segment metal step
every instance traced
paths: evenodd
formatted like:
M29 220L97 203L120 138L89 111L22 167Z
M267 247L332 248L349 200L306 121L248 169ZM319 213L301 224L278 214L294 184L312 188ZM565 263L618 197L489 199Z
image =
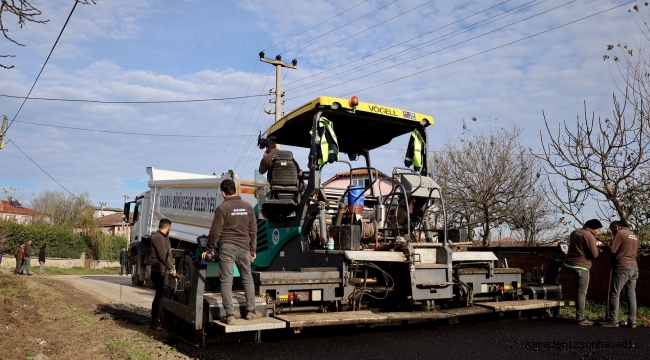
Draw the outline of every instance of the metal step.
M285 321L278 320L274 318L268 317L263 317L254 320L236 319L234 325L229 325L220 321L212 321L212 324L220 326L225 333L232 333L254 331L265 330L280 329L288 327Z
M514 311L527 310L531 310L573 305L573 301L565 300L543 300L530 300L510 301L496 302L476 303L473 305L487 308L497 312Z
M276 318L287 322L289 328L298 328L318 326L344 325L355 324L376 324L406 321L411 320L416 321L439 320L455 318L455 315L441 312L398 312L376 313L369 311L348 311L344 312L324 313L292 314L278 315Z

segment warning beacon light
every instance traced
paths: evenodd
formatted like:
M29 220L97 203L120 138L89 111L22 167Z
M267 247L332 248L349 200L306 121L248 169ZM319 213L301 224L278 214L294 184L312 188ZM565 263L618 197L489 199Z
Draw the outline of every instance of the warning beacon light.
M352 96L349 103L352 108L356 108L358 106L359 102L359 100L357 96Z

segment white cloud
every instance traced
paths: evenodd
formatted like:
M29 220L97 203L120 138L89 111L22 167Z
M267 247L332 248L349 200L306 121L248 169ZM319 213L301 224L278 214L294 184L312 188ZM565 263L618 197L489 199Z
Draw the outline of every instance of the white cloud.
M638 31L624 7L516 44L379 87L356 93L363 100L391 105L433 115L437 123L429 129L434 145L459 133L461 119L476 116L483 125L492 117L505 127L515 123L523 127L530 147L537 148L543 108L554 123L581 114L583 100L598 114L610 114L613 87L607 64L602 59L607 44L630 39ZM174 74L161 70L160 59L122 65L120 49L114 49L115 58L107 59L101 50L109 44L143 44L160 40L152 29L163 27L168 18L185 16L141 1L128 3L103 0L95 6L80 7L56 52L57 60L48 65L32 96L117 100L153 100L242 96L251 81L249 94L266 93L274 84L266 64L259 64L254 76L241 65L250 65L250 58L193 71L184 71L191 63L173 64L178 68ZM564 3L549 0L521 13L396 59L387 59L364 70L360 67L381 56L405 49L527 2L522 0L512 2L368 59L304 80L300 79L368 54L452 22L498 2L434 2L358 36L299 59L299 70L287 70L287 99L286 111L317 96L346 94L465 57L616 5L620 1L577 2L479 39L473 40L382 72L378 70L455 43ZM220 172L236 167L249 177L260 155L251 138L225 138L195 139L122 136L34 126L16 123L8 135L67 188L89 189L94 199L118 201L125 192L133 196L124 179L144 179L146 166L202 173ZM133 132L220 135L255 133L269 124L270 117L259 112L263 106L270 106L266 98L233 101L163 105L110 105L29 101L18 119L42 123ZM234 4L245 11L239 21L242 27L252 27L261 35L270 36L268 47L304 30L359 2L323 1L300 2L241 1ZM350 25L286 54L283 52L391 2L387 0L368 2L335 19L266 52L269 57L282 52L284 60L319 49L419 5L426 0L402 0ZM11 71L0 73L0 93L25 95L40 65L36 59L44 59L69 10L59 3L41 3L53 21L45 26L31 25L20 34L30 45L16 54L27 61ZM0 152L3 166L0 181L37 180L43 188L56 186L10 145ZM382 150L373 163L386 172L401 162L394 150ZM0 98L0 108L17 109L20 100ZM214 37L237 37L239 29L222 29ZM302 97L298 95L352 79L349 83ZM313 80L321 80L312 87L294 91L290 89ZM218 12L204 2L184 5ZM214 58L239 49L215 48ZM332 75L347 69L355 70L324 83ZM407 140L399 138L388 147L404 146ZM191 16L182 22L192 28ZM259 49L247 49L253 57ZM161 49L173 53L175 48Z

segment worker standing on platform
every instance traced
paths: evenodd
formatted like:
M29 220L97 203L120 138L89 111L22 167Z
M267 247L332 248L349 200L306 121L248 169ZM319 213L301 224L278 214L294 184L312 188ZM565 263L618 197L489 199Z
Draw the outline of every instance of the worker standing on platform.
M576 284L576 320L579 325L592 325L594 323L584 318L584 311L589 280L589 270L592 265L591 260L599 255L599 250L597 246L596 236L600 231L602 224L598 219L593 219L586 222L583 228L574 230L570 236L570 240L568 249L564 264L567 269L575 274Z
M214 255L214 250L219 240L218 256L220 271L220 284L223 306L226 313L225 323L231 325L235 324L234 309L232 299L232 292L234 265L237 265L245 291L247 316L245 320L253 320L261 317L261 313L255 310L255 292L251 269L251 263L256 259L257 223L253 209L250 204L242 200L240 196L236 196L236 184L228 178L221 183L220 188L224 201L217 207L208 238L208 245L202 255L203 259L209 253Z
M636 283L639 275L639 271L637 262L638 246L638 237L631 232L624 221L619 220L611 223L610 228L614 236L611 246L612 262L611 291L609 295L609 310L606 321L600 325L607 327L618 327L618 316L619 302L622 289L625 288L627 296L628 310L628 316L627 327L636 328L636 312L637 308L636 299Z
M176 273L171 252L171 244L169 238L169 233L171 229L171 220L164 218L159 221L159 230L151 237L151 244L152 248L150 260L151 264L151 272L150 277L155 289L155 295L152 303L151 318L152 316L151 330L161 330L162 328L160 321L160 300L163 295L165 279L164 274L167 269L173 277Z

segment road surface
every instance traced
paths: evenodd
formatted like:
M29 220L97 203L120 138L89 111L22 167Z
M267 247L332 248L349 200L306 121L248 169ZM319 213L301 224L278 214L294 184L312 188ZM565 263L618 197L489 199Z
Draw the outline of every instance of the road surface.
M47 277L65 282L79 289L95 296L106 302L123 302L146 308L150 308L153 299L154 291L150 289L141 287L135 287L131 285L131 276L109 275L53 275Z

